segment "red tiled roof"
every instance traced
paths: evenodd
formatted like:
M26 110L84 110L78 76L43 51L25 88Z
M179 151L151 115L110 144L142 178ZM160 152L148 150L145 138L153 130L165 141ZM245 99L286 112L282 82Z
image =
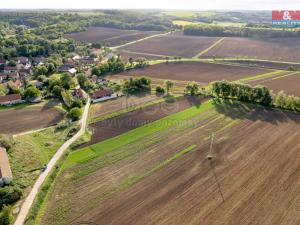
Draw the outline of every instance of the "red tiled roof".
M102 89L104 90L99 90L94 92L92 95L93 99L96 99L112 95L113 93L114 92L110 89Z
M10 94L12 95L0 96L0 103L14 101L21 100L21 95L19 94Z
M3 68L5 69L3 70L17 71L17 67L7 66Z

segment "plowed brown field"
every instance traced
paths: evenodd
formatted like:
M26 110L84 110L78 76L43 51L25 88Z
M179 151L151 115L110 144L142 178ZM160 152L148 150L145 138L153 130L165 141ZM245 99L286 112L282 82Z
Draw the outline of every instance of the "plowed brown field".
M207 225L230 224L234 225L239 224L247 225L254 224L262 224L266 225L283 224L295 225L300 223L300 154L299 156L300 117L292 114L256 109L248 118L243 120L240 124L230 131L230 137L225 140L219 137L214 144L214 157L211 162L206 159L209 144L202 144L196 151L189 153L125 191L119 193L100 203L93 209L75 220L70 224L85 224L84 221L88 221L92 224L102 225L119 225L150 224L163 225L170 224L174 225L191 224ZM102 178L113 180L117 174L114 166L102 172ZM142 157L135 160L146 160Z
M90 128L91 127L93 131L93 134L90 142L87 143L80 147L88 146L102 141L116 136L138 127L142 126L164 117L175 113L183 110L192 106L196 104L200 104L203 99L201 98L181 97L170 102L163 102L142 108L143 109L136 110L110 119L95 123L91 124Z
M221 38L215 37L201 37L185 36L180 33L174 33L174 34L158 37L156 37L140 42L121 48L122 49L131 51L135 52L155 54L159 55L187 57L188 58L193 57L199 53L206 49L216 42Z
M179 63L163 63L150 66L143 69L129 70L118 75L141 76L146 76L155 78L177 80L191 81L195 81L206 84L213 81L225 79L230 80L237 80L245 77L258 75L261 74L271 72L271 70L259 69L255 68L235 66L218 64L211 63L197 62L183 62Z
M245 58L262 59L279 61L294 62L300 62L300 38L285 38L263 39L235 38L226 38L225 40L202 56L202 58L210 58L214 56L219 57L226 58L247 57Z
M53 108L51 109L45 109L41 107L27 107L29 108L16 109L0 110L0 133L4 133L15 134L27 131L44 128L52 125L56 124L64 118L64 113L61 111Z
M129 42L144 38L153 35L158 34L161 32L151 31L145 31L127 30L99 27L92 27L87 29L87 31L69 34L66 35L67 38L71 38L76 40L77 41L106 44L109 46L115 46Z

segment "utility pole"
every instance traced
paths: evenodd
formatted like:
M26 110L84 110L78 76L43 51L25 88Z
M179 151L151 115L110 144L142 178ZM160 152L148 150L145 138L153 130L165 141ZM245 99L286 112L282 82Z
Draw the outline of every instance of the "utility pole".
M212 160L213 156L212 155L212 150L214 137L214 133L212 133L211 138L211 142L209 152L207 156L207 158L208 160Z

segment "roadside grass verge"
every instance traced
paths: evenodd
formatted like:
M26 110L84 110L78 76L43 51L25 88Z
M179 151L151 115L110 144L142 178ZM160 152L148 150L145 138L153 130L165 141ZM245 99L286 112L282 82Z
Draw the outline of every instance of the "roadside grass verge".
M67 151L67 153L63 155L63 157L59 160L57 164L42 186L35 200L34 201L32 206L27 217L26 221L24 225L36 225L40 224L41 221L46 209L48 199L51 192L52 191L55 184L55 179L60 173L63 163L67 157L68 153Z
M200 107L194 106L190 108L163 118L154 122L130 131L126 133L93 145L87 147L73 152L70 154L64 166L66 168L76 164L85 162L93 158L101 156L122 146L126 145L150 135L160 131L171 127L174 125L184 124L190 118L207 111L214 107L214 106L211 100L204 103Z

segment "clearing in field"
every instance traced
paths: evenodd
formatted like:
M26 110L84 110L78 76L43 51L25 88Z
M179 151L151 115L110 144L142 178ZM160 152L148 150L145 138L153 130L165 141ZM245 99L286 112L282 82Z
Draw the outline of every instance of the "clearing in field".
M11 109L4 110L0 110L0 133L16 134L22 132L44 128L56 124L62 120L65 116L64 111L54 108L50 108L38 106L30 106L30 107Z
M130 76L145 76L162 79L166 79L188 81L196 81L202 84L207 84L213 81L226 79L229 80L236 80L247 77L254 76L265 73L272 72L272 70L260 69L256 68L227 65L213 63L195 62L183 62L175 63L163 63L150 66L143 69L129 70L117 75Z
M160 32L154 31L147 31L125 30L112 28L96 27L92 27L87 29L87 31L74 33L65 35L67 38L71 38L76 40L77 41L87 42L94 43L98 43L105 44L109 46L117 46L126 43L134 41L150 36L157 34L161 33Z
M245 58L273 60L277 61L292 62L299 62L300 58L300 38L289 38L257 39L228 37L219 45L215 47L205 54L200 57L205 58L209 58L213 57L222 58Z
M206 37L186 36L179 32L175 32L175 33L168 35L158 37L154 37L150 39L127 46L120 50L125 50L130 52L134 52L157 55L160 56L166 56L173 57L178 56L188 58L194 57L196 55L209 47L221 38L215 37Z
M41 224L83 224L88 222L100 225L119 224L229 224L299 224L300 160L299 153L300 117L295 114L255 107L239 103L229 104L213 103L209 101L198 107L193 107L141 127L117 137L94 145L89 148L73 152L67 160L67 165L55 183L54 191L50 194L45 216L41 219ZM213 158L210 162L207 157L212 132L216 135L213 145ZM89 153L90 157L83 159Z

